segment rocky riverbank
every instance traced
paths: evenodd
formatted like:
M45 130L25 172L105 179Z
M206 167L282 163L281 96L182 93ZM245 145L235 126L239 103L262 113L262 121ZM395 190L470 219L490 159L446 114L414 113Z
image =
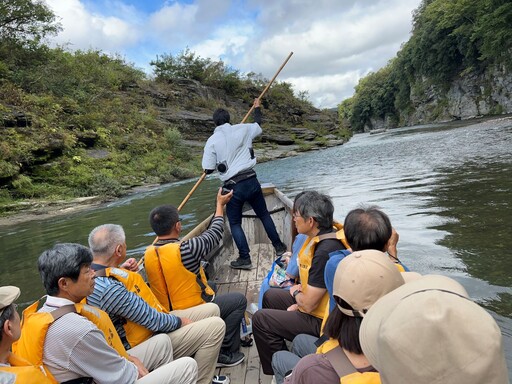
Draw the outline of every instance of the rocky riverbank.
M41 220L59 216L73 214L87 209L94 208L113 201L113 198L108 198L97 196L91 196L89 197L83 197L67 200L28 200L15 203L8 207L8 211L0 219L0 226L5 226L17 224L34 220ZM341 145L346 141L342 139L328 138L323 142L313 141L307 144L301 144L281 145L274 142L270 145L266 144L261 148L256 148L255 153L260 163L298 155L303 152ZM124 196L149 190L158 188L160 184L147 184L125 190ZM204 142L198 141L186 140L185 144L198 150L204 146Z

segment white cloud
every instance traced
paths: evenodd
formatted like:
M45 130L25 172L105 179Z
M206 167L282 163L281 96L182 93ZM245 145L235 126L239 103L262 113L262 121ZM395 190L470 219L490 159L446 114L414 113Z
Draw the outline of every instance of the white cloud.
M150 19L150 26L157 33L164 33L173 32L178 33L182 30L187 30L194 24L196 15L198 11L197 5L183 5L175 2L173 5L165 6L160 10L152 15Z
M258 59L257 66L251 70L267 74L271 73L273 68L277 68L289 51L294 51L294 55L283 74L296 86L295 78L306 78L319 79L329 75L337 77L341 74L358 72L364 74L371 70L376 70L386 64L396 53L402 42L406 41L411 25L411 11L413 7L403 7L400 1L395 1L395 6L391 3L373 5L374 14L358 5L351 9L347 9L342 12L333 11L331 15L319 20L313 20L301 30L284 28L280 31L274 29L274 34L261 42L255 50L255 55ZM324 98L312 89L308 92L315 99ZM340 90L337 95L348 96ZM243 65L250 65L248 57ZM278 18L283 13L277 12ZM356 85L357 79L352 86Z
M140 67L148 68L148 62L163 53L175 54L187 47L201 56L223 61L242 72L257 72L270 79L291 50L295 53L277 80L290 82L296 90L307 90L313 103L320 107L332 107L351 95L360 77L383 66L396 54L401 44L408 39L411 28L412 10L419 6L420 0L261 0L257 3L223 0L168 1L160 8L150 13L142 9L143 5L125 5L122 0L95 0L96 7L92 10L87 8L78 0L46 0L62 19L63 31L56 40L60 43L71 42L71 48L98 48L111 52L118 52Z
M353 84L363 75L358 71L352 71L341 74L317 76L313 77L308 76L300 77L293 77L287 78L287 81L293 84L294 90L297 94L302 91L307 91L312 102L319 108L329 108L335 106L340 103L340 93L343 94L348 95L352 92Z
M233 62L235 57L244 56L247 52L246 50L249 37L253 32L253 29L251 25L243 25L239 26L229 25L220 28L217 30L212 38L200 42L190 47L192 50L202 57L208 57L214 60L222 60L226 63L229 64Z
M115 17L90 13L79 0L46 0L47 3L59 18L63 30L53 41L59 44L69 44L71 49L101 49L111 53L121 52L124 48L134 45L140 40L140 36L128 21Z

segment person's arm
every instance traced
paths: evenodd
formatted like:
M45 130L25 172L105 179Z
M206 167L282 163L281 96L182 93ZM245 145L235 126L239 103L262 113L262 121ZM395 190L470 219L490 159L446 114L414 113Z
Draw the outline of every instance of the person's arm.
M260 101L257 97L254 101L253 106L254 107L253 114L254 121L260 125L261 127L262 121L262 114L260 106Z
M216 211L208 229L200 235L182 243L180 247L182 262L186 269L196 274L198 273L201 259L210 252L213 248L219 244L222 239L224 230L224 220L223 216L224 212L224 207L229 201L233 195L233 191L230 191L227 195L222 195L220 187L217 196Z
M144 366L143 362L136 357L131 355L128 355L128 360L134 364L137 368L138 372L138 378L144 377L145 375L149 374L149 370Z
M307 236L303 234L297 234L297 235L292 245L292 255L289 263L286 270L286 273L291 276L297 278L299 275L299 271L297 262L298 254L304 243L307 238Z
M290 293L293 297L295 291L299 290L302 293L295 294L294 298L298 305L301 308L308 313L310 313L318 307L323 296L327 291L324 276L324 272L326 264L329 258L328 253L331 249L329 247L329 242L332 240L324 240L317 245L314 254L309 271L306 293L298 286L292 286L290 289ZM303 284L306 282L300 282Z
M205 145L203 152L202 165L203 170L206 174L210 174L213 173L216 167L217 161L217 157L214 146L213 145L209 139Z
M290 287L290 294L294 297L296 302L298 306L304 310L305 312L310 313L316 309L320 303L322 298L327 290L324 288L319 288L312 286L308 284L306 292L303 292L300 284ZM294 295L295 291L299 291L300 292Z
M174 331L182 326L182 322L180 318L171 314L163 313L159 312L150 306L141 298L135 294L127 290L122 283L117 282L108 286L104 292L101 302L101 308L110 315L115 315L124 318L140 325L154 332L161 332L166 333Z
M93 329L79 338L69 358L69 366L67 369L84 377L92 377L95 383L100 384L133 384L139 377L138 369L136 365L121 356L112 348L108 345L102 332L98 329Z
M126 269L133 272L137 272L139 267L136 259L134 258L129 258L123 263L119 266L119 268Z

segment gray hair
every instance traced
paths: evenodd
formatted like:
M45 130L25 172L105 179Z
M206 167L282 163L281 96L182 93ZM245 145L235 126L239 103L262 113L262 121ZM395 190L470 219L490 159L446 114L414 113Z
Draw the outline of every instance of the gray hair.
M315 191L303 191L296 196L294 202L293 210L298 213L304 218L314 218L318 224L318 228L322 230L332 229L333 223L334 207L330 197Z
M58 283L60 278L67 277L76 282L80 274L81 268L91 264L93 259L91 251L86 247L79 244L69 243L61 243L54 245L54 247L43 252L38 259L38 269L45 289L48 295L56 296L60 291Z
M123 228L121 225L113 224L104 224L93 229L89 235L88 240L89 246L94 256L104 258L110 258L114 253L117 246L125 243L126 239L125 233Z

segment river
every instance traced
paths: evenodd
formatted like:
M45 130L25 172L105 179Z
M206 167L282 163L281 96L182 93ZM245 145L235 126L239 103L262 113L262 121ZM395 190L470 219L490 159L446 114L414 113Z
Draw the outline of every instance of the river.
M402 128L375 135L357 134L345 145L258 165L257 170L261 182L271 182L291 197L305 189L316 189L331 196L336 209L335 216L342 221L349 210L361 204L375 204L387 212L400 235L398 249L401 260L412 270L422 273L437 273L447 275L459 281L476 301L490 311L502 329L509 368L512 372L512 118L495 119ZM122 224L126 231L129 254L138 257L153 238L147 217L152 207L166 203L178 205L194 184L193 180L164 186L155 190L130 196L109 205L74 214L0 228L0 285L18 285L22 290L21 302L27 303L44 294L36 268L36 259L42 251L57 242L76 242L87 244L88 232L97 225L109 222ZM209 177L198 189L182 211L184 230L188 231L213 211L217 180Z

